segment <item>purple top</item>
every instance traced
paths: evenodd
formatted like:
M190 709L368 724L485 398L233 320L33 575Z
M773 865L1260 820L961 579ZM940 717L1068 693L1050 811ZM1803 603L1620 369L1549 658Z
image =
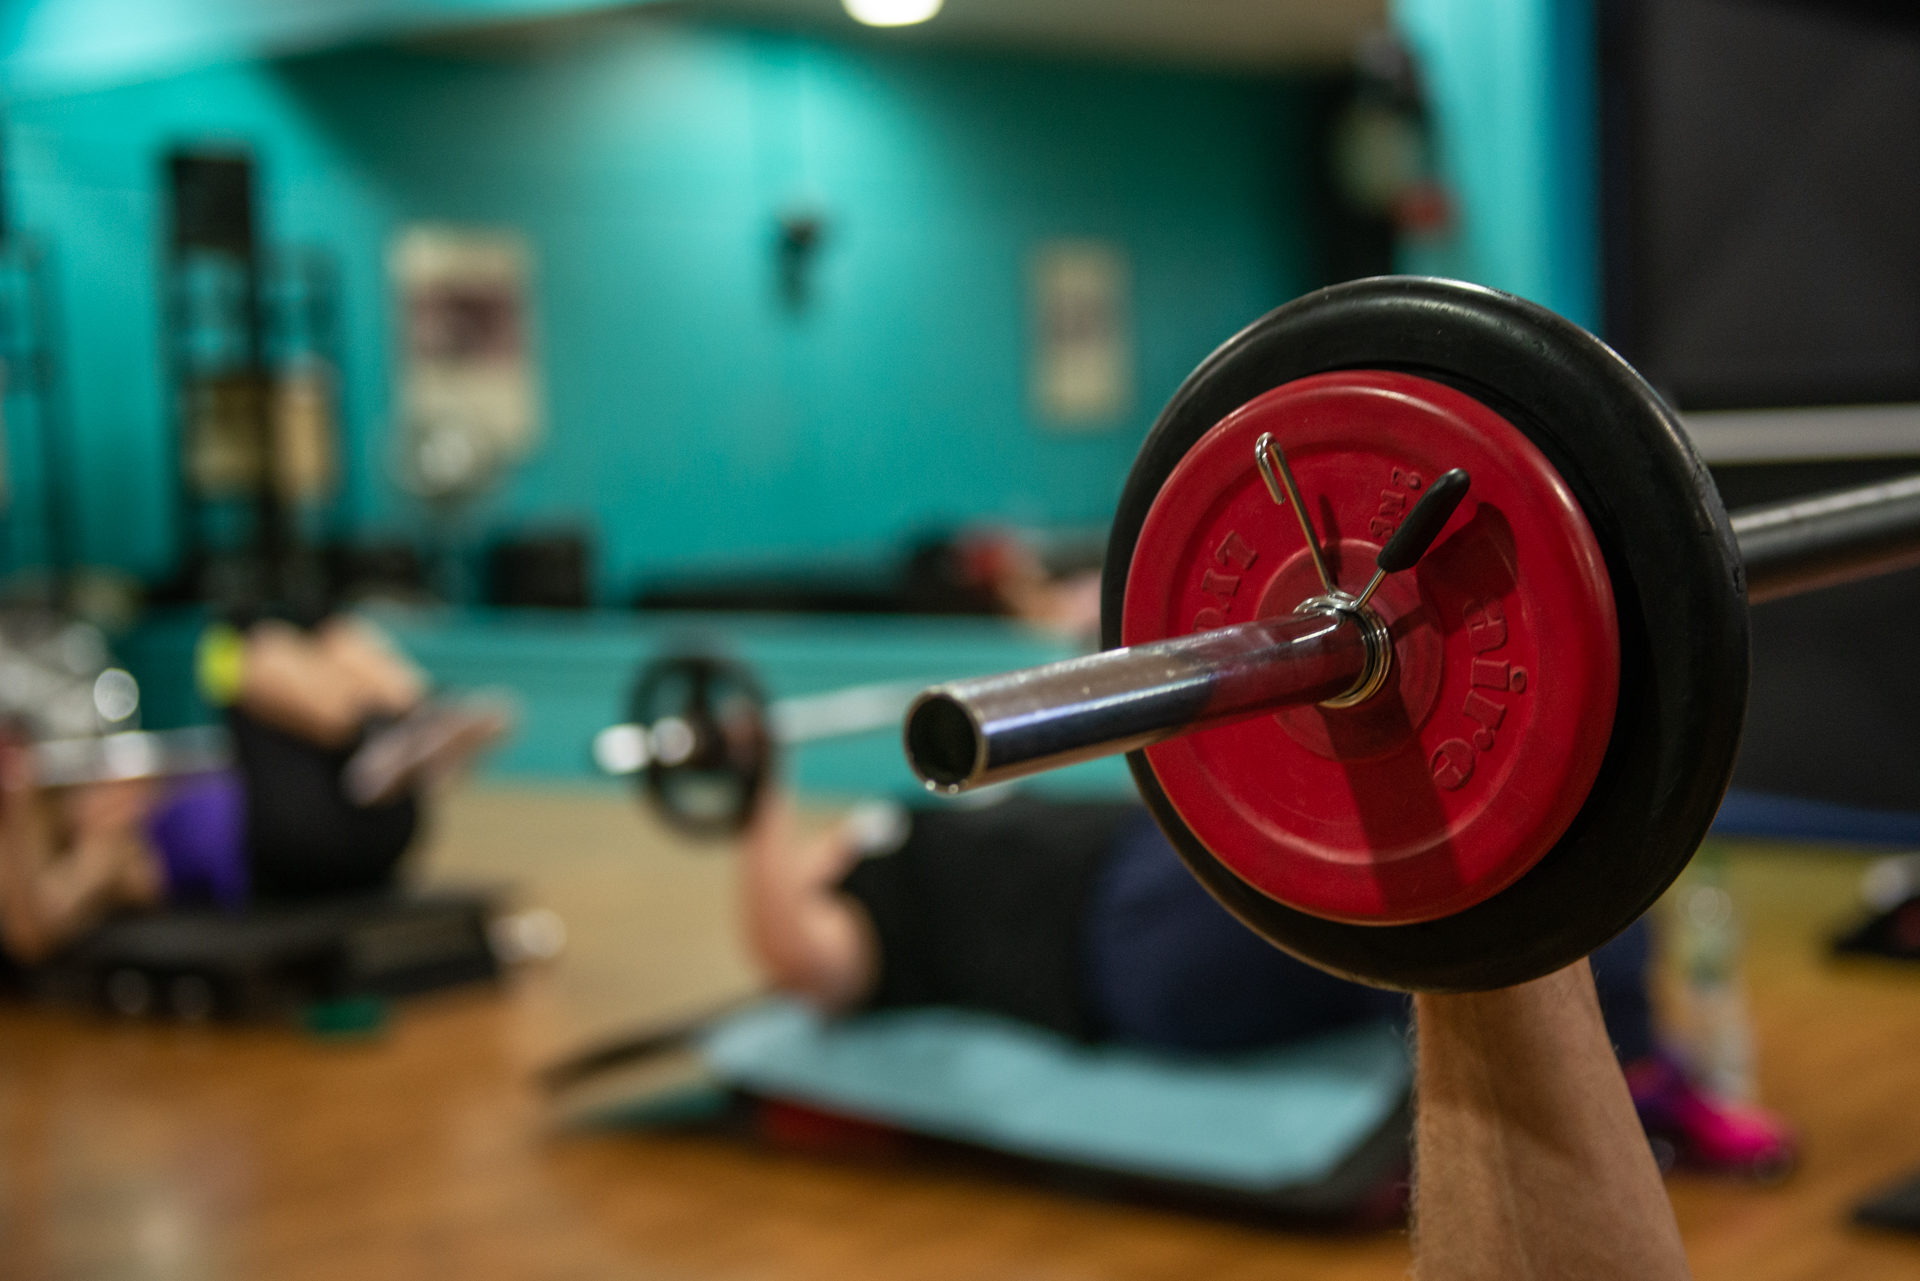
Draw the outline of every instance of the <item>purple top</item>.
M224 908L239 908L247 900L248 872L245 850L246 815L244 786L238 771L227 769L183 779L169 789L148 819L148 835L161 860L167 902L173 905L210 902Z

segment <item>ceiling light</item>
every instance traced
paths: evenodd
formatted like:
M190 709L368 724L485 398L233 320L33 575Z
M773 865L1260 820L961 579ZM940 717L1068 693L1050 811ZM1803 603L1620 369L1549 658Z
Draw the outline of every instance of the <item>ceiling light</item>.
M920 23L932 18L940 11L944 0L842 0L847 12L856 20L866 25L882 27L902 26Z

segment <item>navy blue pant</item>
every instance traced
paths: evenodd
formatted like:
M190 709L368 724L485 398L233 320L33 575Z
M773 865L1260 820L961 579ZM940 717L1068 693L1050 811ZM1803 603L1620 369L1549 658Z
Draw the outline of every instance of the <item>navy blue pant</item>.
M1188 872L1149 815L1143 811L1121 831L1095 885L1086 922L1087 985L1102 1038L1169 1050L1220 1053L1264 1047L1367 1019L1406 1019L1407 999L1402 995L1362 986L1329 975L1267 944L1222 908ZM1623 1062L1650 1055L1655 1045L1647 987L1651 939L1644 919L1593 955L1593 971L1608 1029Z

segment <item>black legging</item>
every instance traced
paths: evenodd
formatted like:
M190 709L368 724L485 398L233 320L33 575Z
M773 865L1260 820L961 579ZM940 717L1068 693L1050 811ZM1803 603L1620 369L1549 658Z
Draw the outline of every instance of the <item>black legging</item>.
M303 899L377 891L391 885L399 861L414 840L420 822L413 795L379 806L361 807L348 800L341 787L341 771L359 743L329 750L235 711L229 713L236 763L245 788L247 823L247 850L254 896L269 900Z

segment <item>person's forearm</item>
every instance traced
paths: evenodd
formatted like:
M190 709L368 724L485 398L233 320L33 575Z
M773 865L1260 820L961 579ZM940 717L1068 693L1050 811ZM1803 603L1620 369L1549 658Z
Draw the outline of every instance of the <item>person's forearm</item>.
M125 852L105 842L89 842L75 848L69 855L43 869L36 888L37 936L33 960L38 960L59 950L98 923L116 902L125 861Z
M8 839L0 850L0 944L14 959L30 965L42 961L99 920L113 900L113 887L120 873L120 862L112 848L100 843L85 843L60 860L29 866L18 839Z
M865 998L873 983L876 947L863 914L835 888L857 854L844 831L835 830L806 843L794 840L791 808L783 796L767 796L745 837L741 866L743 906L747 939L758 963L776 987L829 1013L845 1012Z
M0 954L20 963L32 964L43 958L51 949L43 923L36 881L22 874L8 857L5 849L0 847Z
M51 858L50 838L37 791L30 777L30 760L22 747L0 746L0 949L19 962L34 963L43 958L57 945L50 932L43 889L44 874Z
M1605 1031L1586 962L1531 983L1491 993L1417 997L1417 1115L1414 1243L1416 1281L1453 1281L1612 1278L1659 1281L1689 1276L1678 1228Z

